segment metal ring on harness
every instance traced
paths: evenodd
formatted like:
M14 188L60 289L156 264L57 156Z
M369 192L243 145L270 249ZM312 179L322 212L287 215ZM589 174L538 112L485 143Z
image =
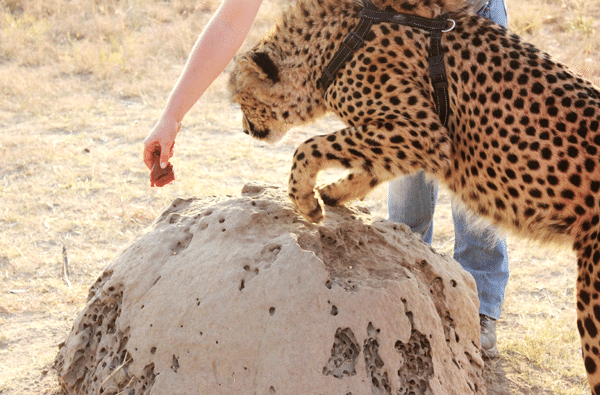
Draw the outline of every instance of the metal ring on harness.
M456 21L455 21L452 19L448 19L447 21L452 23L451 27L447 29L441 30L443 32L448 32L453 30L456 26Z

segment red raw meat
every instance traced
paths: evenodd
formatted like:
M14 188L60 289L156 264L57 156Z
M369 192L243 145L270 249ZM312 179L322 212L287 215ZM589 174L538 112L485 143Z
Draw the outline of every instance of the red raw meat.
M160 166L160 148L157 148L152 154L152 170L150 176L151 187L162 187L165 185L176 179L175 178L172 164L169 162L163 170Z

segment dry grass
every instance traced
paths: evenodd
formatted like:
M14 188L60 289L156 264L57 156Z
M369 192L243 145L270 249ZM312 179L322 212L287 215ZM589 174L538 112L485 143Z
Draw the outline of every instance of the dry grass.
M50 368L57 348L85 301L88 287L124 244L151 222L163 206L179 195L237 194L248 180L284 184L294 148L310 135L340 127L337 121L327 118L314 127L300 129L275 148L246 138L240 131L240 112L229 104L225 91L226 73L220 77L186 118L173 160L177 181L163 189L150 189L147 170L141 161L142 141L155 122L197 36L215 8L218 1L69 0L3 0L0 7L0 215L0 394L51 393L57 389ZM491 368L492 386L490 393L575 394L587 393L575 324L574 299L575 262L571 252L548 250L510 238L511 273L499 334L503 359ZM600 84L599 39L600 0L508 0L511 29ZM447 194L441 195L434 244L442 252L452 252L453 236ZM268 29L283 0L265 0L257 23L247 42L252 43ZM377 215L385 216L385 188L379 188L366 202ZM62 245L66 246L71 264L71 290L61 278Z

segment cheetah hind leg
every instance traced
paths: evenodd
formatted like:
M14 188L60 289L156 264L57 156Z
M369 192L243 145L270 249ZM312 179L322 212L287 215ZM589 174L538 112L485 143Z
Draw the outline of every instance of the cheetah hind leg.
M600 234L600 227L595 230L588 232L584 235L579 236L574 246L578 261L577 294L577 325L581 338L583 358L590 386L593 394L600 395L600 248L599 244Z
M351 171L348 175L333 182L322 184L316 188L324 204L328 206L341 206L349 202L356 200L362 200L378 185L383 182L372 174L364 172L355 172Z

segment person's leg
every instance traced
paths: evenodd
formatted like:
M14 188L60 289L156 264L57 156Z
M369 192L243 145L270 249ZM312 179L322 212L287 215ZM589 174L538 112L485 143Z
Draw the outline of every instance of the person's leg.
M437 184L427 181L423 170L419 172L399 178L390 182L388 190L388 216L389 220L406 224L415 233L419 233L427 244L431 244L433 228L433 217L437 193Z
M498 357L496 329L496 320L500 318L501 308L504 298L504 293L509 277L508 257L505 239L498 236L493 228L489 228L477 231L469 227L473 220L462 210L457 208L453 202L453 213L455 229L454 259L460 263L462 267L472 275L476 283L480 304L481 346L484 357L494 358Z
M508 281L509 273L508 257L505 239L499 236L493 228L486 228L482 230L480 226L472 226L473 218L462 210L453 202L452 208L454 221L455 231L454 259L474 277L477 286L480 303L480 313L495 319L500 317L502 303L504 299L504 291Z
M508 22L508 18L506 6L504 0L490 0L478 13L479 15L505 27L507 27Z

